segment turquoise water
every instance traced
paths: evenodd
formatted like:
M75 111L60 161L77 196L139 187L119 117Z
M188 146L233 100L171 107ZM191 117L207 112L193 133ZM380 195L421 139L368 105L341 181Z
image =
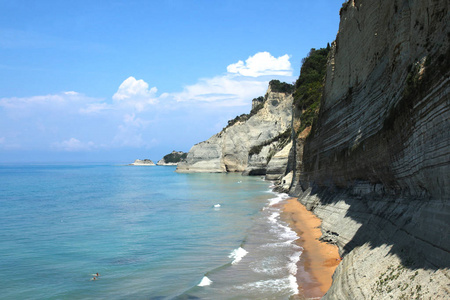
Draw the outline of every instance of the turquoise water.
M269 193L269 184L260 178L241 176L237 174L177 174L174 167L145 167L110 165L0 165L0 288L3 299L244 299L286 299L296 291L295 266L301 250L292 243L298 237L279 220L278 208L270 205L283 199L284 195ZM98 280L92 281L93 273L100 273Z

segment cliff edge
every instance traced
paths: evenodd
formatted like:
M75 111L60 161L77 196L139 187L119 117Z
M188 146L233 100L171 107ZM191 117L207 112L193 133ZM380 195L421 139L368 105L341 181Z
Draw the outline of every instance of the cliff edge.
M450 100L449 1L396 1L386 0L374 1L350 0L345 3L340 11L341 19L339 31L329 56L322 101L318 119L296 156L298 160L294 183L291 188L291 193L323 220L322 228L323 240L337 244L344 258L333 276L333 285L323 299L447 299L450 292L450 146Z

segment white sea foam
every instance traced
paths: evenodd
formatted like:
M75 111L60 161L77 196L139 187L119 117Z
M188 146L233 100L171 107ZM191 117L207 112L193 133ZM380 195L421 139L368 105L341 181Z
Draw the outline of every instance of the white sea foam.
M215 203L214 208L220 208L222 206L220 204L216 204Z
M296 232L292 230L289 226L286 226L282 224L278 223L278 226L282 229L280 233L279 234L280 239L285 240L285 243L291 243L299 238L299 237Z
M277 222L277 218L281 215L279 214L281 213L275 212L271 214L268 218L271 223L275 223Z
M302 252L295 252L290 258L290 262L288 265L288 269L290 274L292 275L296 275L298 270L297 263L298 263L300 259L300 254L301 256Z
M269 199L269 206L272 206L279 203L284 200L289 198L289 195L284 193L280 193L282 194L277 194L276 197Z
M281 275L285 274L285 269L282 265L282 262L278 256L270 256L264 258L260 260L255 261L250 264L250 267L254 272L262 274L266 274L274 276L275 275Z
M229 258L233 258L232 265L239 263L242 259L244 257L249 253L244 249L242 247L238 247L240 248L234 250L230 253Z
M290 275L288 279L289 279L289 285L292 291L293 295L299 294L298 283L296 277L294 275Z
M240 290L253 291L261 293L284 293L288 292L294 295L299 293L297 281L294 275L289 275L288 277L284 278L277 279L265 280L254 282L249 283L238 286L234 286L234 289Z
M212 284L212 281L206 276L204 276L201 281L198 285L199 287L208 286Z

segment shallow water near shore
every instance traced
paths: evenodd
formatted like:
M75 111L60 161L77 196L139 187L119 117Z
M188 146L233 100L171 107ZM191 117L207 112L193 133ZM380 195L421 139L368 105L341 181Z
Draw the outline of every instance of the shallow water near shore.
M297 265L302 248L295 246L296 234L279 219L279 209L275 204L288 197L269 192L269 184L258 177L248 177L237 174L177 174L174 167L148 167L90 164L66 165L0 165L0 257L0 287L3 299L92 299L96 298L115 299L258 299L286 299L298 291L296 279ZM98 280L92 281L93 273L100 273Z

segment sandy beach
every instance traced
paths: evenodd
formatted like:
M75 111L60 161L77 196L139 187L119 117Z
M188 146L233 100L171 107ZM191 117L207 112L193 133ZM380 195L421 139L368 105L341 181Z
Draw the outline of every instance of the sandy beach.
M298 276L299 290L303 291L305 297L310 298L322 297L330 287L332 282L332 275L340 261L340 257L336 246L319 241L321 234L320 225L321 227L321 220L308 210L295 198L291 198L284 204L282 216L283 220L289 224L297 233L300 237L296 242L304 249L298 266L299 268ZM309 278L305 278L304 272L310 275Z

